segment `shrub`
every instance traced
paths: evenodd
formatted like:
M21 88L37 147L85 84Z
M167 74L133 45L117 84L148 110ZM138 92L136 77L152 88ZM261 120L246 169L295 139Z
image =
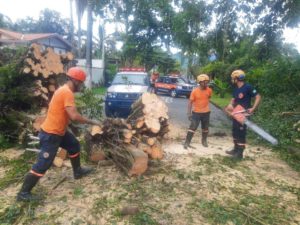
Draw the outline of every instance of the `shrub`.
M80 112L86 116L90 118L93 118L100 119L102 115L102 105L103 101L102 98L98 97L97 96L97 95L93 93L92 89L85 89L81 95L76 97L76 104Z

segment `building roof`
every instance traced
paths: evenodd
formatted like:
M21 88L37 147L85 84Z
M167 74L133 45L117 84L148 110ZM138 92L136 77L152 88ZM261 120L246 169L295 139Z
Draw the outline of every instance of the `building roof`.
M3 29L0 29L0 34L4 34L4 35L9 38L5 39L2 39L2 41L0 37L0 42L8 43L15 42L32 42L36 40L48 38L56 38L60 40L64 43L69 47L71 48L72 47L70 43L64 39L59 35L55 33L42 33L28 34L24 34L16 32Z

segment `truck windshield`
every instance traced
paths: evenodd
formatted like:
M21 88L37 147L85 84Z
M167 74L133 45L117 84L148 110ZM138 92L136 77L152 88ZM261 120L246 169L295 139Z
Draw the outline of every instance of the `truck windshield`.
M114 85L118 84L133 85L142 85L147 86L148 84L148 79L147 74L135 74L127 73L124 73L120 74L116 74L116 75L112 83Z

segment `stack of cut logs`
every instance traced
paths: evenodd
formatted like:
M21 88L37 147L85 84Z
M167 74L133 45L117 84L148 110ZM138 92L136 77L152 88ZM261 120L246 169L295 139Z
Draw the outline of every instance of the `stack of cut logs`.
M168 117L167 113L168 109L164 102L154 94L144 93L132 106L132 112L127 119L113 118L108 118L103 121L102 127L94 126L86 133L87 150L91 160L96 161L106 158L111 158L116 165L123 170L130 176L143 174L147 170L148 164L148 158L153 159L163 159L163 153L161 143L165 134L169 132L168 123Z
M42 98L45 106L51 98L54 92L58 87L58 75L63 75L69 65L73 60L74 56L70 51L65 54L56 54L52 48L47 48L44 50L42 46L34 43L32 44L24 61L23 73L36 77L35 86L32 91L33 95L37 96Z
M68 155L66 150L62 148L59 148L59 149L54 159L53 164L54 166L59 167L65 166L66 167L71 167L70 161L66 159Z

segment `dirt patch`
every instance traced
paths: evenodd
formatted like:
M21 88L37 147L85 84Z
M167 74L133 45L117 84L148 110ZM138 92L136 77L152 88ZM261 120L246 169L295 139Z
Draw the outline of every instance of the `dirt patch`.
M10 160L19 158L20 156L24 154L25 150L21 149L11 148L9 149L8 149L0 153L1 156L6 158Z
M8 215L16 215L15 224L144 224L178 225L191 224L300 224L300 183L299 174L291 169L287 164L278 159L270 149L249 145L245 152L246 159L242 161L231 160L224 152L232 147L231 135L210 135L208 140L209 148L204 148L200 143L200 133L196 134L192 143L193 148L185 150L182 145L186 133L185 129L172 126L169 138L163 145L166 154L162 161L150 161L149 169L144 176L136 178L128 178L113 165L103 166L92 165L97 170L91 176L78 180L73 180L71 168L51 168L34 189L34 193L42 195L44 200L38 204L33 213L27 213L32 205L22 205L22 213L17 214L17 210L21 207L14 199L22 183L14 184L1 191L0 206L0 213L10 210L10 214L0 217L1 222L1 218L10 219ZM121 213L122 208L128 205L137 206L139 210L136 214L124 216ZM63 179L65 180L53 191L53 187Z

